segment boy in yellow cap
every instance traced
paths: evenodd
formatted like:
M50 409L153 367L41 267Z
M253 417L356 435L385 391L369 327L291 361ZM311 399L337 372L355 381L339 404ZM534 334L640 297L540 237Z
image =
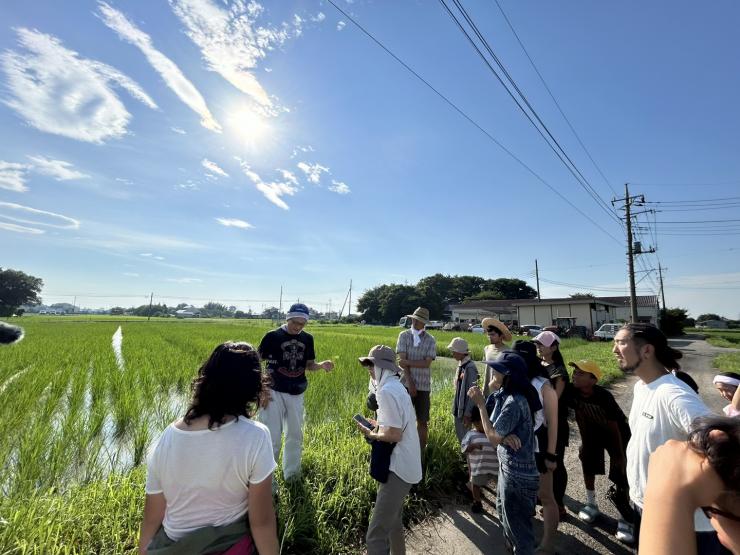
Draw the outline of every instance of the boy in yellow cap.
M626 543L634 543L634 534L632 529L633 513L629 504L628 485L626 474L626 447L630 437L630 431L625 415L610 392L597 384L602 375L601 369L595 362L588 360L568 363L574 368L571 395L567 396L570 407L574 409L582 441L579 454L582 465L587 501L578 514L579 519L590 524L600 515L595 494L595 476L605 474L605 460L604 451L608 451L610 462L609 479L612 483L607 495L623 517L619 521L616 535L617 539Z

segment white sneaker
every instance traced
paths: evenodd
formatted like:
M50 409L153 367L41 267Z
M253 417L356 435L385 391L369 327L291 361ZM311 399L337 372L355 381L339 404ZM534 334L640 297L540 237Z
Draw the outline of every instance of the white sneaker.
M578 517L580 520L590 524L600 515L599 509L595 505L589 504L585 504L578 513Z
M632 525L620 519L618 522L618 526L617 531L615 535L616 539L623 543L630 544L634 544L634 531Z

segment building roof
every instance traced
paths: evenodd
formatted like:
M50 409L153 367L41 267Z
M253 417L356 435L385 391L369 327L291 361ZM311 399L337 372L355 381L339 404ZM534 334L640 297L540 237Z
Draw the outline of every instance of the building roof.
M658 297L655 295L638 295L636 298L638 307L649 307L653 308L658 306ZM615 297L597 297L597 299L610 302L620 306L629 306L630 302L630 296L617 296Z
M610 301L603 300L600 298L573 298L567 297L569 298L536 299L517 300L513 301L514 306L548 305L560 304L564 305L569 304L589 304L594 303L612 306L622 306L618 304Z
M492 310L513 309L516 300L502 299L498 300L481 300L471 301L455 304L450 304L449 308L450 310L459 309L473 309Z

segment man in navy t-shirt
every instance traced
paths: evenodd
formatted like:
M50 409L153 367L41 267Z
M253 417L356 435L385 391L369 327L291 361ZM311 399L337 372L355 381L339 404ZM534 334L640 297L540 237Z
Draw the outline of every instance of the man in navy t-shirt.
M272 440L274 459L278 460L282 441L283 423L285 423L285 447L283 451L283 475L285 480L300 476L303 437L304 393L308 384L305 372L322 369L328 372L335 367L330 359L319 363L315 362L314 340L312 336L303 330L309 318L308 308L303 304L297 303L291 306L286 316L286 323L280 327L267 333L260 343L258 351L267 368L271 378L271 388L259 414L259 420L269 428Z

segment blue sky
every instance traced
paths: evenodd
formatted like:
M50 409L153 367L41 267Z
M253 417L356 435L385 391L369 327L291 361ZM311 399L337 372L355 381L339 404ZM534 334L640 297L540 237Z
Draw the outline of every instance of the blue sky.
M160 303L218 301L256 310L276 302L282 284L287 301L299 298L321 309L340 307L352 279L354 300L367 288L387 282L410 283L436 272L526 279L534 287L534 260L538 258L543 298L581 291L613 296L627 292L624 230L576 181L514 104L439 2L336 1L349 17L325 1L253 2L205 0L66 2L9 0L0 5L0 263L44 278L44 302L76 301L83 306L139 305L153 292ZM640 271L664 265L666 302L670 306L740 318L740 137L738 4L729 0L703 4L687 2L498 2L598 168L592 163L546 91L494 0L463 3L476 25L562 147L607 206L629 181L632 190L662 212L637 217L644 246L657 245L657 253L641 256ZM557 195L362 33L353 18L563 196ZM657 273L639 272L638 294L657 292Z

